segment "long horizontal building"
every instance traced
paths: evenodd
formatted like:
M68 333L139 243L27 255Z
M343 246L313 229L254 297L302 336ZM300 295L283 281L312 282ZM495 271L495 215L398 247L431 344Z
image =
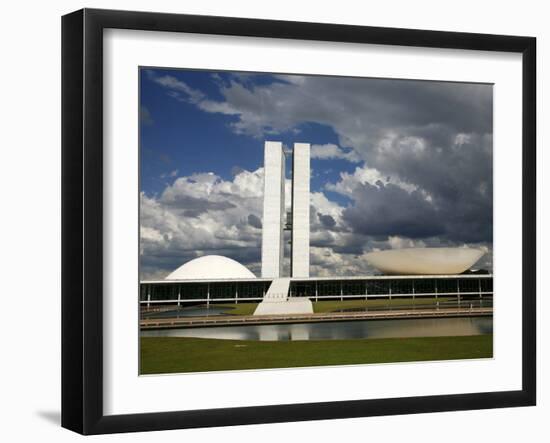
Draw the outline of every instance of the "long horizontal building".
M493 274L464 274L466 275L381 276L314 278L290 278L289 297L306 297L313 301L326 300L361 299L390 297L485 297L493 295ZM251 278L249 279L215 279L142 281L140 285L140 303L148 305L159 304L183 304L227 302L260 302L273 282L272 278Z

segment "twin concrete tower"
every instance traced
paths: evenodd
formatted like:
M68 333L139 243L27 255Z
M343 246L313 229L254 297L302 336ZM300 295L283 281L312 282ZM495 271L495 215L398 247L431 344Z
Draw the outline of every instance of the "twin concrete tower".
M266 141L264 148L264 197L262 235L262 278L276 278L283 277L284 250L284 230L291 231L291 256L290 277L309 277L310 227L310 144L304 143L295 143L292 153L291 204L291 211L287 214L285 208L285 153L281 142Z

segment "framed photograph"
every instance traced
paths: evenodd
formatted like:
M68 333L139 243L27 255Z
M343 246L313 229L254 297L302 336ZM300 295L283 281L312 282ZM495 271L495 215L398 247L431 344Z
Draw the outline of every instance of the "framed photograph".
M219 17L83 9L62 19L62 426L83 434L93 434L536 405L536 274L535 38Z

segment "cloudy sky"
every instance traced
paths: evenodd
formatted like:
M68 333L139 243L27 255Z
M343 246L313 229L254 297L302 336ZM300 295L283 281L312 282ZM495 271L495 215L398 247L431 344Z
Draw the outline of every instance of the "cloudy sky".
M483 248L488 252L478 265L492 270L492 129L492 85L477 84L337 77L258 74L142 68L140 72L141 279L162 278L183 263L197 256L215 254L228 256L244 264L259 276L263 193L263 140L277 140L290 148L294 142L311 142L311 275L359 275L373 273L363 256L372 250L419 246L471 246Z

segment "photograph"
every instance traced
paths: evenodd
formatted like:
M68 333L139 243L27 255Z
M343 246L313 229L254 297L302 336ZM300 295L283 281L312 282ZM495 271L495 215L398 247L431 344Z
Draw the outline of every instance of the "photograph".
M319 75L290 73L187 69L183 67L138 66L139 96L135 118L139 120L139 187L135 190L139 203L139 359L139 375L421 362L493 358L493 83L483 83Z

